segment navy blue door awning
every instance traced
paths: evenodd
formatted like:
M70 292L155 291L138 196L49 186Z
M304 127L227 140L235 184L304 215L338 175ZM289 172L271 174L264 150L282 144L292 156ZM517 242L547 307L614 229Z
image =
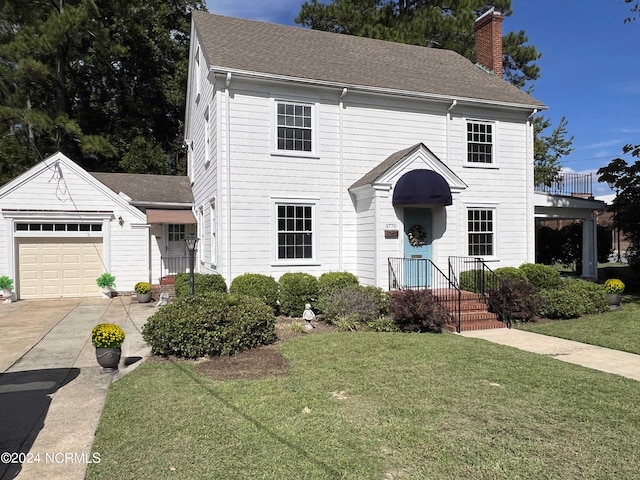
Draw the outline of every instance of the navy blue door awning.
M396 184L393 194L393 205L435 204L445 206L452 205L452 195L447 181L439 174L431 170L426 170L420 169L408 172L401 177Z

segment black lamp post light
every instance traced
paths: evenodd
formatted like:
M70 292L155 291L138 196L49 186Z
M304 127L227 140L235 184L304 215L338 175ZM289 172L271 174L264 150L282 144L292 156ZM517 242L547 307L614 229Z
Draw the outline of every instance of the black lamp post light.
M197 245L199 239L193 234L189 234L189 235L185 237L185 241L189 255L190 281L190 295L194 295L195 291L194 282L194 263L195 265L194 257Z
M620 230L617 222L615 208L613 214L614 226L616 231L615 232L617 239L617 263L621 263L620 240ZM615 191L616 199L617 199L620 188L616 186L614 182L607 182L609 188Z

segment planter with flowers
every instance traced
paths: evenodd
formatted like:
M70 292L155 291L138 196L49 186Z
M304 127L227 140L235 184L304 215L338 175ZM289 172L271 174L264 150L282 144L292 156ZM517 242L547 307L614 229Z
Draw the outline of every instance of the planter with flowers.
M13 287L13 281L10 277L6 276L0 276L0 288L2 291L2 295L5 300L4 304L5 303L12 303L15 299L15 292L12 291Z
M605 290L607 294L607 299L609 303L610 310L615 310L619 309L621 304L622 294L625 288L624 284L621 280L617 279L607 279L604 284Z
M96 357L99 364L106 369L117 370L120 361L122 344L125 338L125 333L119 325L111 324L97 324L92 331L92 343L96 349Z
M135 284L134 289L139 303L146 303L150 302L152 293L151 294L152 287L150 283L146 282L139 282Z
M113 295L113 288L115 288L115 276L114 276L107 272L105 272L96 279L97 284L102 290L103 298L111 298Z

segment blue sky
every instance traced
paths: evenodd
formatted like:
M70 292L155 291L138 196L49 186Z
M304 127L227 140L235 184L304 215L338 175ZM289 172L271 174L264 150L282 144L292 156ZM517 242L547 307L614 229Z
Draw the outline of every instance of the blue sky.
M569 136L574 135L573 152L560 161L566 170L584 173L594 172L614 158L620 157L632 163L633 157L622 155L622 148L626 143L640 144L640 20L624 24L624 20L629 14L629 5L622 0L512 0L513 14L505 19L502 32L525 30L529 40L544 56L538 61L542 75L534 84L533 96L550 107L545 113L556 126L562 116L567 117ZM294 20L304 0L263 0L248 3L235 0L207 0L208 10L213 13L295 26ZM611 193L605 184L596 183L594 173L594 194L601 195Z

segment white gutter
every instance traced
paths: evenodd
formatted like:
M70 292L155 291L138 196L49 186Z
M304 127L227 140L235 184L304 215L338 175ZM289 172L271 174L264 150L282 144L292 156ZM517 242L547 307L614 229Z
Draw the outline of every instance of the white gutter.
M339 240L339 256L338 260L339 264L338 268L341 272L343 269L343 244L344 246L343 237L344 233L343 220L344 198L343 167L344 160L343 155L344 155L343 144L343 120L344 98L348 92L348 88L343 88L339 98L339 159L338 157L339 165Z
M473 105L494 106L500 106L508 108L521 109L529 110L533 108L538 110L548 108L547 106L539 104L531 104L506 102L448 95L403 90L380 87L334 82L329 81L264 73L247 71L238 69L231 69L219 66L211 66L209 70L215 73L226 74L230 73L240 77L256 80L279 82L287 82L308 84L330 88L337 88L341 89L346 88L351 91L355 91L361 93L371 93L383 95L401 96L434 100L449 102L455 100Z
M231 72L227 72L225 86L226 116L226 142L227 146L226 159L226 171L227 203L226 207L227 213L227 266L226 279L227 285L231 285L231 257L232 253L231 242L231 226L232 222L231 215L231 170L231 142L230 119L230 85L232 76Z

